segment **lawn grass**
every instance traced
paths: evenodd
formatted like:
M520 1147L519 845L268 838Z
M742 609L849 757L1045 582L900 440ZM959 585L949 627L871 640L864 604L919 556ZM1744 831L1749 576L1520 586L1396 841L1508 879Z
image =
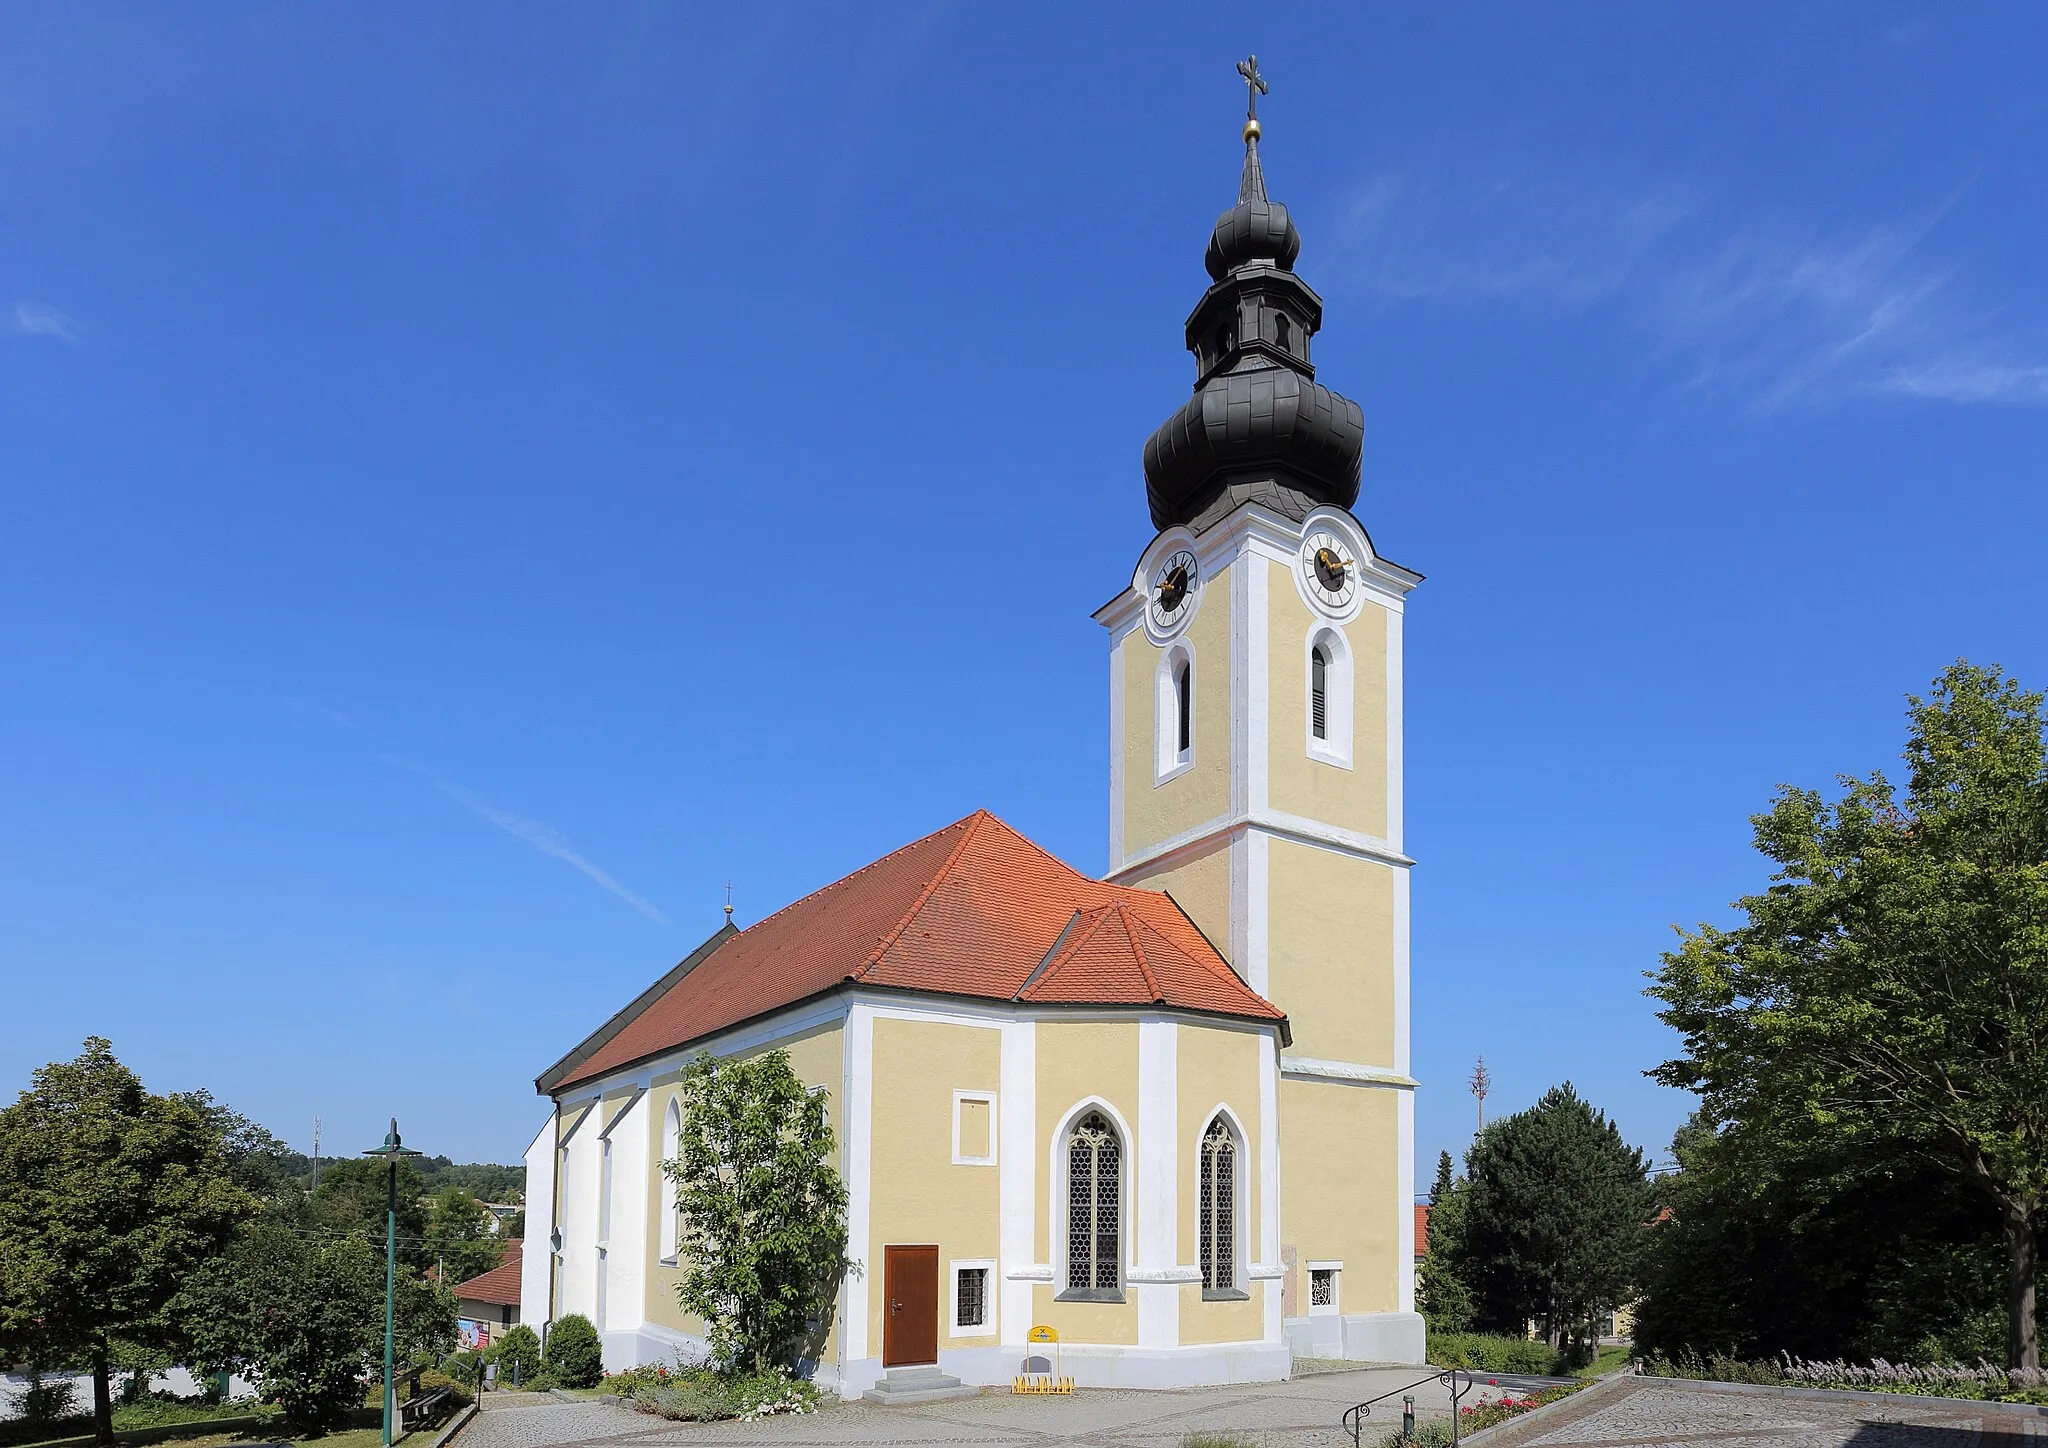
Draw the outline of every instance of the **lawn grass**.
M174 1437L156 1437L156 1443L174 1443L177 1448L246 1448L255 1444L305 1445L309 1448L381 1448L381 1408L363 1408L354 1413L349 1426L317 1437L287 1436L273 1409L253 1409L243 1404L232 1417L264 1416L270 1419L266 1424L230 1432L208 1432L205 1419L190 1423L188 1431L178 1431ZM424 1444L445 1427L445 1423L398 1437L396 1444L415 1439ZM17 1448L38 1448L38 1444L24 1443ZM66 1438L74 1439L77 1435L66 1432ZM50 1438L43 1443L65 1440ZM117 1443L122 1431L116 1431Z
M1592 1361L1574 1371L1573 1376L1589 1379L1597 1378L1618 1371L1627 1366L1633 1350L1628 1344L1603 1346Z

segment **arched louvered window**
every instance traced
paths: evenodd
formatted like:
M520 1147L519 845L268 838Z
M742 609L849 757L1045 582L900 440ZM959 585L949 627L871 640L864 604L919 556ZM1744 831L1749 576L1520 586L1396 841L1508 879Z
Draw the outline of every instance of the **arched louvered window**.
M1120 1292L1120 1190L1121 1144L1114 1128L1101 1112L1090 1112L1071 1129L1067 1149L1067 1257L1066 1286L1068 1294L1114 1295Z
M1328 740L1328 656L1324 647L1319 643L1311 652L1311 735L1318 740Z
M1291 337L1292 326L1289 317L1283 313L1275 313L1275 339L1279 347L1284 351L1291 351L1292 344Z
M1220 1115L1211 1122L1201 1140L1199 1176L1199 1249L1204 1293L1234 1293L1236 1286L1237 1184L1238 1143L1227 1121Z
M1184 759L1188 756L1191 746L1192 700L1190 660L1181 659L1175 673L1176 737L1177 758Z

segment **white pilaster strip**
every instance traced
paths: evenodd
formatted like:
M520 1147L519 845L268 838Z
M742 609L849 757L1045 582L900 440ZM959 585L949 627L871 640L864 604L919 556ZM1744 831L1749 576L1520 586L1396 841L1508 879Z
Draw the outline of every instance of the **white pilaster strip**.
M1264 1038L1259 1075L1259 1137L1258 1176L1260 1239L1258 1261L1272 1266L1281 1262L1280 1173L1282 1142L1278 1103L1279 1069L1279 1042L1277 1033ZM1282 1333L1282 1294L1280 1281L1267 1279L1260 1287L1264 1297L1263 1334L1267 1341L1278 1341Z
M1404 852L1403 639L1403 616L1398 610L1385 608L1387 634L1386 647L1387 671L1386 687L1387 793L1386 837L1395 852Z
M1010 1273L1036 1266L1035 1107L1037 1088L1035 1065L1035 1022L1013 1019L1002 1026L999 1074L999 1248L1001 1267L998 1273L999 1329L1003 1344L1022 1347L1033 1324L1033 1281L1011 1279Z
M1398 1227L1398 1243L1396 1264L1399 1311L1414 1312L1415 1289L1414 1272L1414 1213L1412 1209L1415 1193L1414 1128L1414 1092L1402 1091L1397 1097L1398 1143L1398 1185L1395 1205Z
M1233 859L1241 844L1245 865L1244 916L1245 920L1245 946L1238 959L1247 984L1262 996L1268 994L1270 965L1269 933L1270 836L1260 830L1250 830L1233 845Z
M641 1090L604 1134L610 1146L612 1183L606 1261L609 1278L605 1298L608 1321L599 1326L607 1330L636 1329L645 1319L646 1273L653 1256L649 1240L647 1179L650 1167L651 1095Z
M1113 640L1109 653L1109 835L1108 858L1112 871L1122 864L1124 848L1125 727L1127 703L1124 690L1122 650L1131 643L1132 634L1127 632Z
M1255 813L1267 810L1269 799L1271 661L1269 646L1269 589L1271 564L1264 556L1247 549L1239 555L1237 567L1246 577L1244 608L1247 642L1244 667L1247 678L1247 753L1243 802L1233 804L1240 812Z
M1411 1075L1411 988L1410 969L1411 875L1408 870L1395 871L1392 882L1393 982L1393 1065L1395 1071L1404 1076Z
M862 1271L848 1274L845 1283L845 1318L841 1335L846 1362L870 1357L868 1324L870 1292L881 1290L875 1279L882 1265L871 1239L871 1195L873 1007L857 1003L849 1009L844 1033L843 1078L844 1083L846 1180L848 1191L848 1255L861 1264Z
M1177 1052L1179 1027L1173 1020L1141 1019L1138 1032L1138 1106L1135 1185L1136 1209L1132 1268L1147 1275L1168 1271L1178 1265L1177 1244L1178 1192ZM1131 1273L1137 1305L1140 1348L1170 1348L1178 1346L1178 1282L1138 1282Z

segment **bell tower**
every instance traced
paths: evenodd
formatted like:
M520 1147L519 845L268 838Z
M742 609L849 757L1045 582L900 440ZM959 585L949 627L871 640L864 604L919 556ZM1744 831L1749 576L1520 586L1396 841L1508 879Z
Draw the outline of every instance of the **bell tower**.
M1256 989L1288 1014L1292 1039L1274 1064L1280 1141L1280 1262L1260 1265L1283 1284L1275 1310L1296 1354L1421 1363L1424 1333L1413 1295L1413 1086L1409 1071L1409 878L1402 823L1402 621L1406 597L1422 576L1380 557L1357 516L1364 428L1360 406L1317 382L1311 346L1324 321L1321 298L1292 270L1302 242L1285 206L1267 199L1255 105L1266 87L1254 58L1238 64L1250 94L1238 201L1218 218L1203 258L1211 282L1184 325L1196 372L1193 395L1147 440L1142 461L1155 537L1141 554L1127 589L1097 614L1111 641L1110 880L1168 891Z

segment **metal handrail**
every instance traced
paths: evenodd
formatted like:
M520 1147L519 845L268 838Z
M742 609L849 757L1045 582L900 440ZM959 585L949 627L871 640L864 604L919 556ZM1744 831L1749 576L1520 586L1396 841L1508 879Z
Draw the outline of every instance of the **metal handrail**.
M1370 1416L1373 1404L1433 1381L1450 1389L1454 1446L1460 1441L1459 1406L1462 1398L1477 1382L1468 1371L1464 1373L1463 1387L1456 1385L1461 1370L1454 1368L1401 1386L1355 1405L1344 1413L1341 1422L1351 1439L1354 1448L1360 1448L1363 1419Z

